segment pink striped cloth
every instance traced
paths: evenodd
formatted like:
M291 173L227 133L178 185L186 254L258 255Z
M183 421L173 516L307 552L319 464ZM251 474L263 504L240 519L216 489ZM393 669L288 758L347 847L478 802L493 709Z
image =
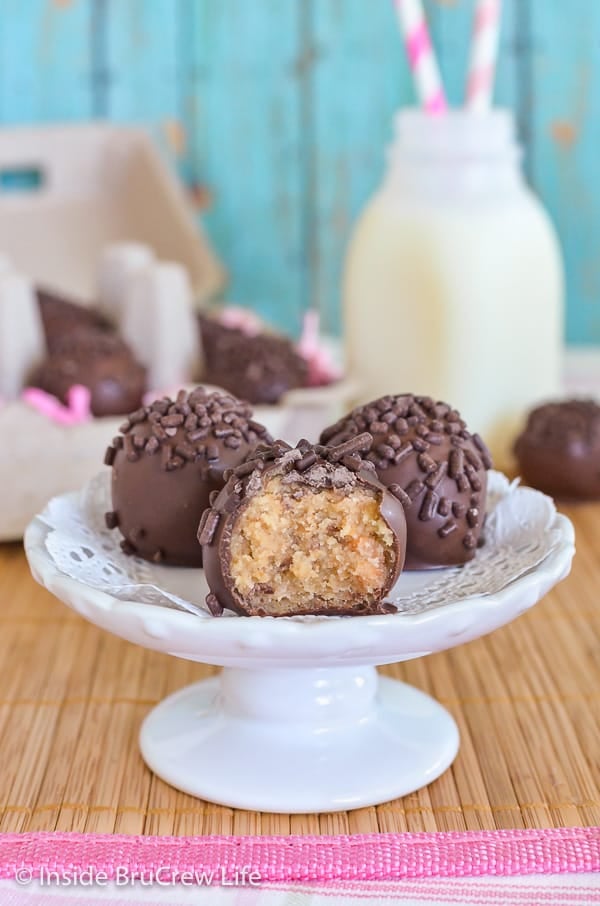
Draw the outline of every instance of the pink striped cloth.
M209 903L219 906L331 906L390 903L447 906L464 903L476 906L559 906L600 903L600 828L565 829L431 834L394 834L324 837L211 837L171 838L61 834L4 834L0 838L0 904L19 906L109 903L113 906L141 902L166 904Z

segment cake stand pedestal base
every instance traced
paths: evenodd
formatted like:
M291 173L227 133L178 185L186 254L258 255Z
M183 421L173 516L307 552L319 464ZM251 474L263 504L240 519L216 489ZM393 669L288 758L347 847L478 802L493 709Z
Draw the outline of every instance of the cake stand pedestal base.
M440 776L454 760L459 746L458 728L449 713L431 697L408 685L380 676L371 666L253 670L226 667L219 676L191 685L168 697L151 711L143 723L140 736L141 752L147 764L159 777L179 790L206 800L241 809L286 813L328 812L370 806L414 792Z

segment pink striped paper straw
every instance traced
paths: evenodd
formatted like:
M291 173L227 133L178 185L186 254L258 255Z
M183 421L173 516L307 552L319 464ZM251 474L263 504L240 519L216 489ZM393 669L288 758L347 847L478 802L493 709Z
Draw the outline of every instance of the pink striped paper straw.
M478 0L475 12L467 88L467 109L478 113L487 110L491 107L497 58L501 11L501 0Z
M447 103L434 50L432 46L421 0L394 0L394 4L404 37L410 67L412 72L420 102L427 113L434 115L447 111Z

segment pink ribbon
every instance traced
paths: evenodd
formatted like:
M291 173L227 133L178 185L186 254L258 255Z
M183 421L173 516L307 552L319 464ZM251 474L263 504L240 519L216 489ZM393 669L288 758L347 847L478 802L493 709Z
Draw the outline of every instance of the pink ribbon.
M326 385L334 382L342 377L342 370L335 365L328 350L322 346L319 336L319 314L314 310L309 310L304 315L302 335L296 347L297 352L308 364L308 385L313 387Z
M91 394L89 389L82 385L77 384L69 388L67 395L67 406L63 405L56 397L36 387L26 387L22 394L22 398L40 413L57 424L66 426L84 423L92 419L91 408Z
M263 326L261 319L256 314L249 310L238 306L227 306L220 311L217 319L220 324L230 328L239 330L248 336L255 336L262 332Z

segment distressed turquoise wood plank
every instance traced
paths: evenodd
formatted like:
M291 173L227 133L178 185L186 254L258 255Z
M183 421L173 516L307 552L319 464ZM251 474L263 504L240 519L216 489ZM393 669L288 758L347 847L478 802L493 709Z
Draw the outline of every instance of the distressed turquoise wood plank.
M106 94L107 114L112 121L142 123L148 127L165 150L176 160L183 149L184 131L180 118L179 100L178 25L178 0L105 0L106 8L105 62L107 79Z
M319 0L313 4L313 38L316 49L316 62L310 86L312 181L309 191L312 219L311 232L311 301L320 309L323 326L329 332L340 332L340 277L344 253L353 222L367 199L382 179L385 161L385 150L391 139L394 113L400 106L415 102L413 88L391 2L366 4L361 0Z
M567 9L565 4L549 4L543 0L531 0L534 44L532 87L534 102L532 109L532 179L535 187L546 203L558 227L566 264L568 306L566 325L567 340L572 343L591 344L600 342L600 185L598 181L598 150L600 143L600 4L586 0L571 0Z
M296 332L300 329L307 266L302 231L304 198L302 159L306 140L305 125L301 120L302 44L298 3L262 0L260 4L239 0L194 0L188 45L188 88L193 91L194 101L189 126L193 129L194 180L208 186L214 201L205 219L212 239L230 271L229 299L251 306L277 326Z
M508 107L518 112L521 101L522 87L520 83L522 78L523 58L530 51L525 38L520 32L519 5L523 0L504 0L503 5L494 97L494 102L497 106Z
M437 55L444 86L449 103L453 105L463 105L464 93L472 17L475 0L458 0L450 5L434 0L425 0L424 7L430 27L432 41Z
M91 4L85 0L74 0L69 4L48 0L0 0L0 119L2 123L24 123L86 119L92 115L91 54Z

